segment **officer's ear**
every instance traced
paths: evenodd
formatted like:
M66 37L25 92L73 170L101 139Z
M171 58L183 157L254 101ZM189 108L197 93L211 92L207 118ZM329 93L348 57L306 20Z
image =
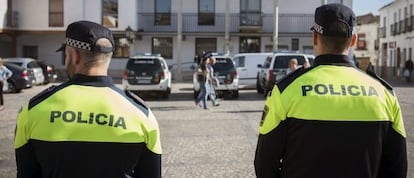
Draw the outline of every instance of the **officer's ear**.
M351 43L350 44L350 48L351 48L356 44L358 37L356 33L355 32L352 36Z
M318 44L318 36L317 32L313 31L312 35L313 39L313 44L314 46Z

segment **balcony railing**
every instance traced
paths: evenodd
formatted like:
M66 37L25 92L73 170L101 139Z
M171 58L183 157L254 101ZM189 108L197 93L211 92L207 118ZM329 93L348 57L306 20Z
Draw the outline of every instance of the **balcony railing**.
M406 31L405 25L405 21L403 20L402 19L399 23L400 27L400 31L401 33L405 33Z
M406 32L410 32L411 30L411 19L409 18L407 18L403 21L405 21L405 30Z
M202 32L207 33L225 33L225 13L215 13L213 18L206 23L206 21L199 22L198 13L182 13L182 28L183 32L192 33ZM138 13L138 32L166 32L173 33L177 31L177 13L171 13L169 18L164 16L163 25L159 24L160 20L155 18L155 13ZM279 33L310 33L310 28L313 24L313 14L279 14ZM248 24L261 27L261 32L268 33L273 33L274 21L273 14L261 14L259 19L255 16L249 17L247 22L241 22L247 15L232 13L234 14L230 14L229 25L229 32L234 33L240 32L241 27Z
M260 12L244 12L240 13L240 26L262 26L262 13Z
M380 38L385 38L386 36L386 27L381 27L379 28L378 29L378 34Z

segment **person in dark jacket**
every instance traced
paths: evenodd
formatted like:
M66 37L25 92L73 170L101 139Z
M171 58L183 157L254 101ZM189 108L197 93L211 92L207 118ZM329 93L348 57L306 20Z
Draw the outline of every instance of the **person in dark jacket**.
M373 73L362 71L354 67L348 55L348 50L355 44L357 37L354 30L356 18L351 9L341 4L329 4L318 7L315 12L315 23L312 28L315 59L315 65L306 69L300 68L278 82L266 99L265 105L259 130L259 134L254 163L257 178L302 178L306 177L319 178L376 178L380 177L393 178L405 178L407 174L407 160L406 135L400 107L396 96L391 86Z
M127 91L122 90L116 87L107 72L115 45L111 31L99 24L88 21L77 21L68 26L66 32L66 39L63 47L58 50L65 50L65 64L70 80L59 85L49 88L34 97L22 108L18 114L14 147L17 166L17 177L21 178L48 177L59 178L102 177L109 178L132 177L140 177L157 178L161 177L161 149L159 129L157 121L150 108L137 96Z

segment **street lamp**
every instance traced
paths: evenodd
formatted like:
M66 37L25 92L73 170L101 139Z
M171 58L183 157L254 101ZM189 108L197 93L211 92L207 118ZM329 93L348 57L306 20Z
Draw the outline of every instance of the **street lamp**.
M135 32L129 25L125 30L125 34L126 36L130 42L131 43L133 43L133 41L135 38Z

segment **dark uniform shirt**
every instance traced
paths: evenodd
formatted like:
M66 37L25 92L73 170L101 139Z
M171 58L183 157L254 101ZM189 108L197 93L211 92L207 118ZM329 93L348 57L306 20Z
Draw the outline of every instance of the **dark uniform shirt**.
M157 121L149 108L139 98L134 95L116 88L110 77L102 76L86 76L77 74L70 81L48 89L31 99L28 104L24 106L18 116L15 140L15 146L17 166L17 177L69 178L90 177L106 177L110 178L131 177L161 177L161 148Z
M347 56L337 55L322 55L315 59L316 66L306 69L301 68L277 83L272 92L267 98L260 128L255 160L255 168L257 177L262 178L278 177L289 178L374 178L380 177L399 178L405 178L407 170L406 136L400 108L397 99L390 86L374 74L369 75L353 67Z

